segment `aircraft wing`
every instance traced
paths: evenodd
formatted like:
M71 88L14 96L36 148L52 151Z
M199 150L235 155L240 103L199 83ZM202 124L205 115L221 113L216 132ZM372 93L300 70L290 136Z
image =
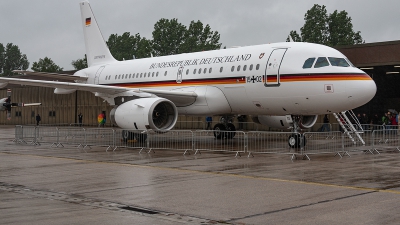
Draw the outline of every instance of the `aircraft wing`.
M141 97L149 97L153 94L170 100L178 106L188 105L193 103L196 100L197 94L193 92L177 91L173 91L153 89L126 88L107 85L100 85L79 83L69 82L47 81L39 80L23 79L11 78L6 78L0 77L0 86L4 86L8 84L16 84L28 86L34 86L54 88L70 89L84 91L96 92L114 95L125 92L129 91L133 92L136 96Z
M13 70L14 73L17 73L27 75L41 76L42 77L51 78L54 80L60 80L58 79L72 81L76 80L85 81L89 78L85 77L75 76L68 74L53 73L41 72L26 71L18 70Z

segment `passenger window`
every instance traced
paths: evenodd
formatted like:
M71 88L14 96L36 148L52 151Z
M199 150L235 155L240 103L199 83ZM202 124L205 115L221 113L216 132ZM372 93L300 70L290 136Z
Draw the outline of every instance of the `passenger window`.
M186 70L186 75L190 74L189 73L189 69Z
M220 73L224 72L223 71L223 67L220 67Z
M212 68L209 68L209 73L213 72L212 71Z
M131 74L129 74L129 80L131 78Z
M152 74L152 77L154 77L155 73L154 71Z
M142 78L143 73L140 73L140 78Z
M121 75L118 75L118 79L120 79Z
M193 74L196 74L197 69L194 69Z
M136 76L137 79L139 77L139 73L137 73Z
M302 68L304 69L309 68L311 68L314 63L315 59L315 57L313 58L308 58L304 63Z
M249 69L251 72L253 68L253 64L251 64L249 68Z
M158 71L156 74L156 77L158 77L159 73Z
M144 73L144 78L145 78L147 73Z
M237 71L240 71L241 66L240 65L237 67Z
M260 64L257 64L256 66L256 70L259 70Z
M201 70L202 72L201 68L199 68L198 73L199 74L201 74Z
M246 71L247 67L247 65L244 65L243 67L243 71Z
M318 68L322 67L329 66L329 62L328 61L326 58L327 57L319 57L316 61L316 62L314 66L314 68Z
M132 78L135 78L135 74L134 72Z
M204 68L203 73L205 74L207 72L207 68Z
M128 78L128 74L126 74L125 77L126 80Z
M231 71L232 73L234 71L235 67L236 66L232 66Z
M167 71L166 70L164 76L166 76L167 75Z
M332 66L344 67L348 67L350 66L344 58L338 58L332 57L328 57L329 61Z

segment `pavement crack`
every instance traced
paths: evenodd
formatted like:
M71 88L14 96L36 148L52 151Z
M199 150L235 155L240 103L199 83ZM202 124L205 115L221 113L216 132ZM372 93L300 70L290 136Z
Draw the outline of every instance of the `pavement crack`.
M260 216L266 215L270 214L283 212L291 210L298 209L302 208L316 205L321 204L337 201L350 198L361 196L373 193L380 192L378 191L370 191L368 192L346 196L330 199L328 199L311 203L285 208L259 213L238 218L233 218L229 220L226 221L229 222L233 222L239 220L255 217Z
M73 204L77 204L91 207L96 208L100 208L112 211L116 211L134 214L149 217L153 217L161 220L165 220L172 221L177 224L185 224L189 223L198 224L232 224L229 223L207 219L186 215L182 215L170 212L159 211L155 209L147 208L136 205L127 204L105 200L85 197L84 195L67 193L36 189L17 184L13 184L2 182L0 182L0 191L4 191L27 195L38 198L41 198L51 200L61 201Z

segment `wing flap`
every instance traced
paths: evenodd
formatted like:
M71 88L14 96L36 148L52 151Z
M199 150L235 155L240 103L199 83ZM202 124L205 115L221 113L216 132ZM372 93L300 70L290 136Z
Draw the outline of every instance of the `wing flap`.
M43 77L50 78L56 80L65 80L72 81L76 80L85 81L89 78L88 77L74 76L75 75L56 73L38 72L29 71L17 70L13 70L14 73L17 73L25 75L30 75Z
M20 84L18 85L34 86L54 88L72 89L77 90L83 91L98 92L109 94L116 94L128 91L136 90L127 88L117 87L102 85L87 84L79 83L62 82L54 81L33 80L29 79L4 78L0 78L0 83Z
M152 89L140 89L128 88L105 85L100 85L80 83L64 82L54 81L34 80L28 79L6 78L0 77L0 85L15 84L29 86L35 86L53 88L71 89L75 90L95 92L109 94L118 96L119 93L122 96L127 96L122 93L127 92L128 91L136 96L141 97L148 97L150 96L145 94L151 94L171 100L177 106L186 106L191 104L195 102L197 97L197 93L190 91L184 91Z

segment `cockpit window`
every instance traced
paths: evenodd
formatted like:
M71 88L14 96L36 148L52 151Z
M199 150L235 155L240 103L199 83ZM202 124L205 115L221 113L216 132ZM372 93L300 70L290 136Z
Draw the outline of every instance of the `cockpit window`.
M322 67L329 66L329 63L327 59L325 58L327 57L319 57L316 62L314 66L314 68L318 68Z
M328 57L329 60L332 66L344 67L348 67L350 66L344 58L338 58L332 57Z
M355 67L350 61L350 60L346 58L346 60L349 64L351 67Z
M307 68L311 68L315 60L315 58L309 58L304 62L303 67L303 69Z

